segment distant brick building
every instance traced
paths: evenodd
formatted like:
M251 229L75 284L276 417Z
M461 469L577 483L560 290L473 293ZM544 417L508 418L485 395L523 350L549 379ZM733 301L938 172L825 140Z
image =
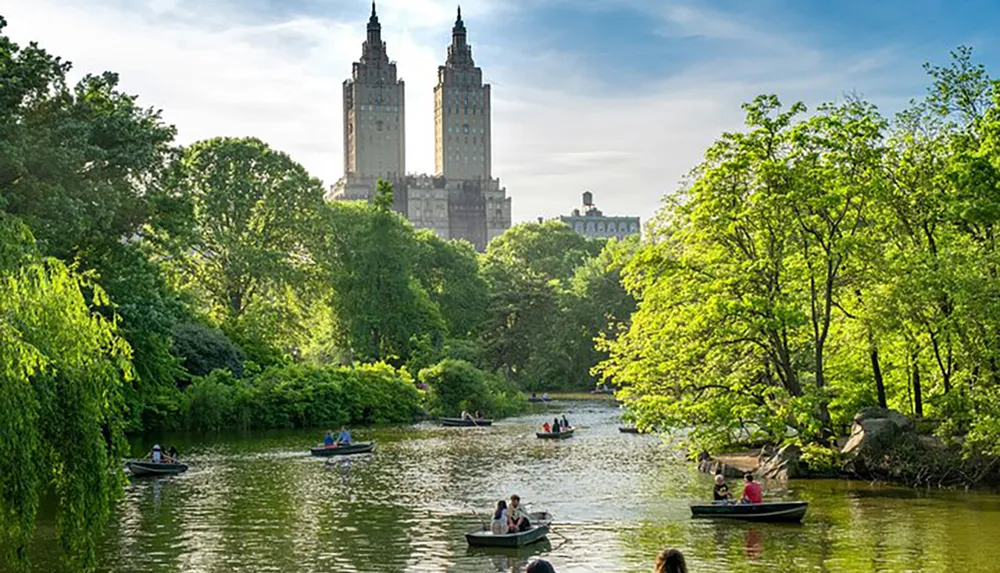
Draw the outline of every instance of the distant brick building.
M641 234L640 217L622 216L606 216L594 205L592 192L583 192L583 208L574 208L570 216L559 216L560 221L564 222L581 235L592 238L608 238L613 237L621 239L627 236Z

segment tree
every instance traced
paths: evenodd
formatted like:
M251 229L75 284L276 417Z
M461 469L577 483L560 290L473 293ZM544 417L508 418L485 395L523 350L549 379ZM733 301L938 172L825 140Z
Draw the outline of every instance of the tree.
M417 279L432 301L436 304L447 327L449 335L456 338L468 338L478 333L485 316L487 300L487 285L480 273L478 258L473 246L465 241L445 241L432 232L424 230L416 234L417 245L414 269Z
M166 165L172 156L173 127L163 124L158 111L138 107L136 96L119 92L117 74L86 75L72 90L65 82L70 65L46 53L33 43L23 49L0 34L0 83L5 86L0 101L0 207L24 220L34 232L44 253L69 260L80 254L101 253L138 234L149 219L154 203L162 193L161 182ZM0 18L0 32L6 23Z
M322 205L323 185L285 154L272 149L257 139L218 138L197 143L185 149L182 158L173 166L169 186L172 196L187 203L190 209L189 227L168 237L173 248L169 262L179 273L185 286L199 295L208 313L227 330L251 344L255 340L277 343L292 336L299 322L295 318L299 310L296 298L300 288L310 284L307 275L312 269L310 244L317 231L317 216Z
M798 246L805 267L809 301L808 313L812 329L813 373L816 389L824 393L826 385L826 348L835 311L845 293L843 271L857 255L869 247L865 231L870 224L869 210L884 184L882 175L883 133L886 123L871 104L852 97L843 104L821 106L818 115L803 123L795 132L794 181L786 198L792 208L798 228L793 240ZM831 429L825 400L820 400L821 421Z
M503 371L508 379L536 388L564 387L580 383L576 375L589 369L593 365L580 363L581 343L587 336L585 327L572 319L568 310L574 305L571 283L575 270L586 261L599 254L604 242L585 238L560 222L549 221L542 223L526 223L515 226L491 242L482 258L482 273L489 291L486 321L483 328L484 364L491 369Z
M555 221L547 221L542 223L524 223L514 226L499 237L493 240L487 248L484 258L484 268L488 280L491 273L502 273L514 269L523 274L532 273L547 280L556 279L567 284L577 267L586 259L597 255L603 246L603 241L585 238L563 223Z
M856 246L853 238L864 222L858 210L863 201L855 196L866 175L853 167L871 168L871 159L855 157L879 126L868 107L849 102L846 107L825 107L811 121L795 122L805 107L797 103L785 112L775 96L761 96L746 107L748 132L726 134L707 152L705 162L694 171L689 188L666 206L653 227L657 240L643 246L625 269L625 284L640 303L628 331L606 345L611 355L597 370L624 386L623 394L650 424L662 427L695 426L690 438L704 446L724 445L737 436L757 433L780 440L789 425L809 441L832 433L825 383L824 348L840 290L840 269Z
M26 551L31 539L40 498L50 487L58 501L58 518L63 546L71 560L87 568L94 563L96 547L123 479L120 463L122 449L121 386L130 374L129 347L115 332L115 327L86 302L88 292L96 307L108 302L100 288L56 260L40 258L32 252L33 238L21 222L0 214L0 252L4 253L0 276L0 368L0 520L0 562L26 569Z
M327 206L323 230L323 246L317 255L324 282L332 287L327 304L334 314L339 328L339 343L350 350L354 359L362 361L386 361L398 366L409 360L415 341L426 336L439 345L443 340L445 324L435 302L421 286L414 267L418 254L418 243L411 225L392 211L392 185L380 180L376 202L371 203L339 202ZM432 269L424 269L425 275L433 274Z

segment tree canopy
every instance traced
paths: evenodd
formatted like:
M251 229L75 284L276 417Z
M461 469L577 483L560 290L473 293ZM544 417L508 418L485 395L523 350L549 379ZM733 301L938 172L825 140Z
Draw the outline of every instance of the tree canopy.
M619 337L607 337L602 344L611 354L598 370L618 385L633 414L647 427L686 428L692 447L714 449L745 439L783 440L790 434L805 442L824 441L845 427L860 408L878 404L932 419L941 437L966 434L969 454L997 448L985 444L996 437L998 320L994 227L1000 215L999 156L993 143L998 125L998 85L963 47L947 67L927 66L933 83L926 97L888 121L869 103L855 97L818 107L809 117L800 103L784 108L776 96L762 96L746 105L746 131L725 134L710 148L685 187L670 197L653 224L652 239L639 249L624 270L623 282L639 303L630 328Z

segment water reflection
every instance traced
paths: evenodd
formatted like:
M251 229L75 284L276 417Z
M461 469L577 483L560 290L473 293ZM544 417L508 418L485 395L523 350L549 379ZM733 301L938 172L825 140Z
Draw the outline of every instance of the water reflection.
M690 519L689 502L709 496L712 482L682 461L679 453L651 436L618 433L617 409L604 401L547 405L544 412L498 423L491 428L441 428L430 424L356 431L356 440L379 440L375 454L327 460L309 457L307 447L318 438L312 431L263 432L215 435L152 436L133 445L133 452L146 452L154 441L177 444L192 469L183 475L132 481L102 545L99 572L375 572L422 571L483 572L520 571L538 555L552 562L559 572L649 572L655 555L665 547L681 548L694 572L788 571L861 572L892 571L996 571L1000 558L1000 497L984 493L925 492L830 481L802 481L785 486L767 484L768 494L810 501L810 510L803 525L744 524ZM469 549L463 536L486 521L496 501L517 492L530 510L547 510L556 518L549 541L519 550ZM36 571L63 571L51 522L42 523L34 560ZM579 429L574 437L560 442L534 439L536 427L562 409Z
M522 548L491 548L467 547L466 555L472 557L488 557L493 568L489 570L499 573L507 572L514 573L521 573L535 557L548 552L553 548L550 540L546 539Z

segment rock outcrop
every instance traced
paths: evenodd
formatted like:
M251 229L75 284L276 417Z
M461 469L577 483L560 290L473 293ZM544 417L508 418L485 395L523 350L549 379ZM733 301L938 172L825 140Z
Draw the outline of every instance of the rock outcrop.
M794 444L788 444L775 451L773 448L762 448L759 460L759 466L756 473L761 478L777 480L784 480L802 476L800 461L802 451L800 447Z
M715 474L721 474L728 478L736 479L740 479L744 477L746 473L755 473L758 467L758 456L756 452L746 452L742 453L737 453L723 454L711 459L706 455L701 457L698 462L698 469L704 473Z
M912 451L922 449L922 445L916 431L916 426L910 418L893 410L882 408L868 408L855 415L850 437L840 452L848 459L849 468L858 473L863 473L882 466L892 458L898 457L898 453L903 450Z

